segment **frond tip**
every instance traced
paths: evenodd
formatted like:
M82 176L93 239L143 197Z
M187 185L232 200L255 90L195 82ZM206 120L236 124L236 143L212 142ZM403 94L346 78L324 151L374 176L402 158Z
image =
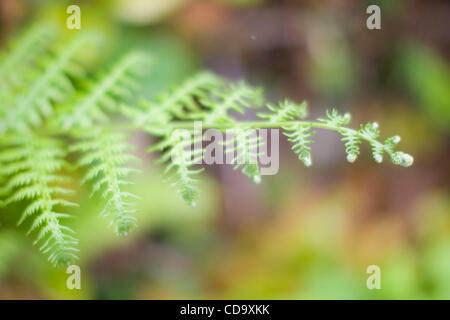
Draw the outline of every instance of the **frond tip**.
M360 145L363 140L367 141L371 147L374 160L378 163L382 163L384 154L387 153L394 164L407 167L413 165L413 157L403 152L394 151L401 138L396 136L386 139L383 143L378 140L380 133L379 127L377 122L368 123L360 126L360 130L354 130L345 126L352 120L350 113L341 114L335 109L326 111L327 118L320 118L315 121L300 121L299 119L306 115L306 104L297 105L286 100L277 107L271 106L267 106L271 113L259 114L259 117L269 121L265 124L269 127L279 126L283 128L285 134L293 145L292 149L298 155L300 160L307 166L312 166L312 159L309 145L314 142L309 138L315 133L309 130L314 127L338 132L342 136L342 140L345 144L345 149L347 156L347 161L351 163L356 161L360 153Z
M408 167L412 165L414 161L414 158L410 155L406 153L398 151L399 152L395 152L391 155L392 161L393 163L399 165L406 167Z

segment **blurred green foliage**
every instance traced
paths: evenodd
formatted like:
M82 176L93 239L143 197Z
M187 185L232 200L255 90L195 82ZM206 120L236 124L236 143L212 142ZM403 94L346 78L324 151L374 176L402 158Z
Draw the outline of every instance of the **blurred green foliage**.
M435 125L447 132L450 126L450 69L446 61L445 61L430 49L419 44L413 42L408 44L404 44L400 46L396 63L399 71L399 82L404 84L406 88L418 106L422 109L424 113Z

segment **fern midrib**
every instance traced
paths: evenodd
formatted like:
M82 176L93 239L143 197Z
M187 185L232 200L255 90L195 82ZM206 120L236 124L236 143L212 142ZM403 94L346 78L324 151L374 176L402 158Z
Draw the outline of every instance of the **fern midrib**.
M290 114L291 112L295 112L295 109L291 108L286 108L284 109L278 109L275 114L270 120L273 122L279 122L284 121L288 119L292 119L293 118Z
M380 147L391 155L392 151L379 141L357 130L350 128L331 125L316 121L282 121L278 122L266 121L242 121L240 122L230 122L214 123L202 122L202 129L215 129L219 130L234 129L244 127L251 129L264 129L288 127L294 125L298 125L304 127L308 127L329 130L339 132L337 133L346 132L355 135L361 139ZM194 121L175 121L175 122L164 124L152 123L152 129L165 129L169 131L177 129L185 129L190 131L194 131ZM146 125L124 124L117 123L119 124L105 125L101 127L105 129L112 129L125 131L146 130ZM53 128L48 128L44 130L47 135L56 135L67 134L67 131Z
M126 214L123 207L124 199L123 201L122 195L119 184L119 179L117 175L117 171L115 169L116 165L111 159L113 155L110 148L105 144L101 144L100 147L101 153L105 154L104 160L106 165L104 173L108 180L108 184L113 187L113 191L111 199L113 200L116 211L116 217L114 217L112 221L116 221L117 219L125 216ZM110 143L109 141L106 143Z
M355 135L364 140L379 146L383 148L387 153L392 154L392 151L384 146L384 144L357 130L345 127L336 126L316 121L282 121L278 122L266 121L244 121L246 122L232 123L202 123L202 129L214 129L223 130L244 127L251 129L278 128L288 127L294 125L298 125L303 127L307 127L323 129L339 132L347 132ZM173 129L179 129L194 130L194 122L190 121L180 121L178 122L170 123L160 127L166 128L169 127ZM133 126L123 126L122 129L127 130L131 130L140 129ZM114 126L115 128L120 129L120 126ZM154 127L158 127L157 123Z
M52 199L51 191L45 178L49 173L43 168L37 165L34 169L38 174L40 178L39 181L40 190L42 190L41 196L45 202L45 209L41 209L41 215L46 214L49 219L47 222L51 227L51 231L55 238L55 239L59 244L59 246L64 247L64 241L62 233L60 227L59 221L55 214L53 210ZM41 161L47 161L45 156L35 162L37 163L41 163ZM35 243L39 241L41 239L37 239ZM39 150L35 153L39 154ZM45 226L39 226L42 228Z
M123 200L121 196L121 192L118 181L118 176L117 178L116 171L111 167L115 165L110 161L106 161L106 170L105 175L108 177L109 183L112 187L113 185L113 193L114 191L112 198L114 201L114 207L116 208L118 216L120 217L124 216L123 207Z
M59 243L59 246L63 247L65 242L61 231L59 221L55 214L53 210L52 199L48 184L43 182L45 178L46 173L43 173L43 170L40 170L39 175L41 177L39 185L40 185L42 192L42 197L45 203L45 208L41 210L41 215L47 215L47 223L51 228L52 235L54 235L54 239Z

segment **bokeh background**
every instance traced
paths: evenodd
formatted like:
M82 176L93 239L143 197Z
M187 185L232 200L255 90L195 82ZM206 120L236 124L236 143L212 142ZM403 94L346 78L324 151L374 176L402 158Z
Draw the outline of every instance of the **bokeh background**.
M67 4L79 4L82 11L82 28L100 29L106 36L103 61L105 65L119 53L134 46L148 50L157 58L152 73L143 83L142 95L149 97L177 84L197 70L212 70L232 80L244 78L252 84L264 87L268 102L286 98L309 101L311 117L322 116L326 108L334 107L353 114L353 124L377 120L384 136L402 135L401 149L415 156L414 167L404 168L387 163L375 164L366 148L355 164L346 163L343 145L336 134L319 131L313 148L314 166L306 169L296 158L285 141L281 143L280 171L256 186L228 166L208 167L201 186L201 200L196 208L187 207L162 178L153 156L144 154L151 138L138 134L130 141L139 147L143 173L136 178L135 192L142 197L138 214L139 228L125 239L117 238L98 213L101 204L88 199L88 190L80 189L77 201L82 204L72 224L81 241L82 290L67 290L65 270L53 268L32 244L32 240L3 221L14 212L1 208L0 223L0 299L370 299L450 299L450 203L449 199L450 49L450 5L449 1L427 0L346 1L342 0L157 0L52 1L0 0L0 42L2 47L25 26L38 19L59 21L64 27ZM382 30L367 30L365 9L371 4L378 4L382 11ZM381 267L381 290L368 290L366 268L374 264Z

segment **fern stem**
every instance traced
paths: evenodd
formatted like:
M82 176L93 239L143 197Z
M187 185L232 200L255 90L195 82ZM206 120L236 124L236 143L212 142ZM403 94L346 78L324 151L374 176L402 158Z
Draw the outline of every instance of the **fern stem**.
M382 143L362 133L357 130L345 127L339 127L316 121L282 121L278 122L264 121L245 121L237 123L213 123L215 124L202 123L202 129L212 129L223 130L236 128L237 126L251 129L280 128L296 125L304 126L306 127L324 129L339 132L339 133L346 132L354 134L363 140L367 141L371 144L375 144L390 154L392 154L392 151L384 147ZM164 128L180 129L193 130L194 128L194 122L190 121L182 121L164 124ZM128 130L140 129L134 126L124 125L121 129ZM156 123L155 126L159 126Z
M282 121L278 122L264 121L244 121L236 123L210 123L210 124L202 122L202 129L213 129L222 130L240 128L244 127L250 129L259 129L282 128L294 125L298 125L313 128L324 129L341 133L346 132L354 134L361 139L378 146L384 150L389 154L392 154L392 150L384 146L384 144L357 130L345 127L340 127L316 121ZM152 124L150 129L177 129L194 130L194 121L180 121L164 124ZM117 123L110 125L99 125L99 127L109 130L110 129L125 131L133 131L149 129L150 125L141 126L130 123ZM67 131L54 128L44 130L47 135L63 135L67 134Z

